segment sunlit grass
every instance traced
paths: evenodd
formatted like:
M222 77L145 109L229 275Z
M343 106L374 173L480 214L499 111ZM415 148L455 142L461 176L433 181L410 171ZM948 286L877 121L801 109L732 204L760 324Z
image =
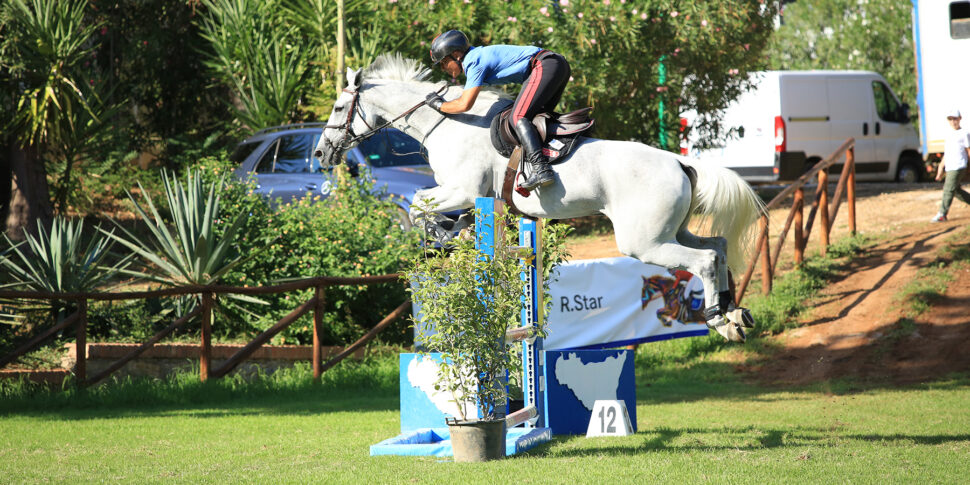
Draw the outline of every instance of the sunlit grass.
M704 339L685 339L641 346L637 359L638 433L630 437L589 439L579 436L561 436L519 456L483 464L457 464L435 457L369 457L369 446L399 433L396 356L389 355L359 364L341 365L323 386L312 385L307 368L253 382L226 380L200 384L190 374L162 383L118 383L106 389L50 395L6 389L0 401L0 472L7 483L37 482L214 483L503 483L513 480L529 483L683 482L738 483L840 483L845 482L960 483L970 470L970 411L970 375L954 375L929 384L900 389L844 381L797 389L767 388L745 383L725 358L732 350L697 351L708 346Z

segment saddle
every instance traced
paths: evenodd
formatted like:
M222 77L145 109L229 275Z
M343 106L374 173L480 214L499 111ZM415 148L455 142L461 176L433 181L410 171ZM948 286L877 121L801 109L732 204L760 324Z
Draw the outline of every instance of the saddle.
M542 113L535 116L532 121L540 138L544 144L543 151L551 164L562 160L571 150L576 138L593 127L594 121L589 115L593 108L588 107L565 114L553 113ZM511 106L494 117L491 123L491 140L495 149L503 156L509 157L515 147L519 145L511 119Z
M563 161L570 153L579 136L590 131L595 121L589 117L592 108L585 108L565 114L545 113L533 117L533 123L544 145L543 152L551 164ZM491 140L494 147L502 156L509 157L501 191L501 196L513 214L523 215L514 204L512 197L512 188L524 197L529 197L530 191L517 186L516 181L522 156L522 150L510 120L511 106L494 117L491 122L490 131Z

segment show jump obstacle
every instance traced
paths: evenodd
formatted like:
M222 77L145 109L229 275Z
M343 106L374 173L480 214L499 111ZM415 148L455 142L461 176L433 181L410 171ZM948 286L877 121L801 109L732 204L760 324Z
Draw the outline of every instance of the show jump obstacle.
M625 402L635 429L636 417L633 354L630 350L544 350L542 338L536 338L536 329L543 319L540 221L523 218L519 220L519 246L505 249L516 251L525 267L523 278L523 308L521 314L521 327L507 332L506 344L523 344L523 408L510 412L506 402L506 454L511 455L528 449L551 439L552 434L585 434L591 417L594 402L598 399L620 400ZM449 412L455 405L448 396L438 395L434 389L440 355L408 353L400 355L400 398L401 434L370 447L371 455L412 455L453 456L445 418L454 416L457 412ZM476 242L478 250L491 257L503 239L502 224L495 215L504 213L504 205L500 199L480 198L476 200Z

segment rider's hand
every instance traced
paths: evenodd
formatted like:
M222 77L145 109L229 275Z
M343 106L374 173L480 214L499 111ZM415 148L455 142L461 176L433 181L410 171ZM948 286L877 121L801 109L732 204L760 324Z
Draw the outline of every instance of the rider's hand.
M438 93L432 92L427 95L425 103L430 107L436 110L440 111L442 105L445 101Z

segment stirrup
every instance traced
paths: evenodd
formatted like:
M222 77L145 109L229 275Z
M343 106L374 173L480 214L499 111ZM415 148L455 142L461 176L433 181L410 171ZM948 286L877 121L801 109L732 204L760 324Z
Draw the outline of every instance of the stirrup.
M516 180L514 190L522 196L528 198L531 194L531 190L525 188L521 186L521 182L518 181L521 179L523 183L526 178L524 173L519 172Z

